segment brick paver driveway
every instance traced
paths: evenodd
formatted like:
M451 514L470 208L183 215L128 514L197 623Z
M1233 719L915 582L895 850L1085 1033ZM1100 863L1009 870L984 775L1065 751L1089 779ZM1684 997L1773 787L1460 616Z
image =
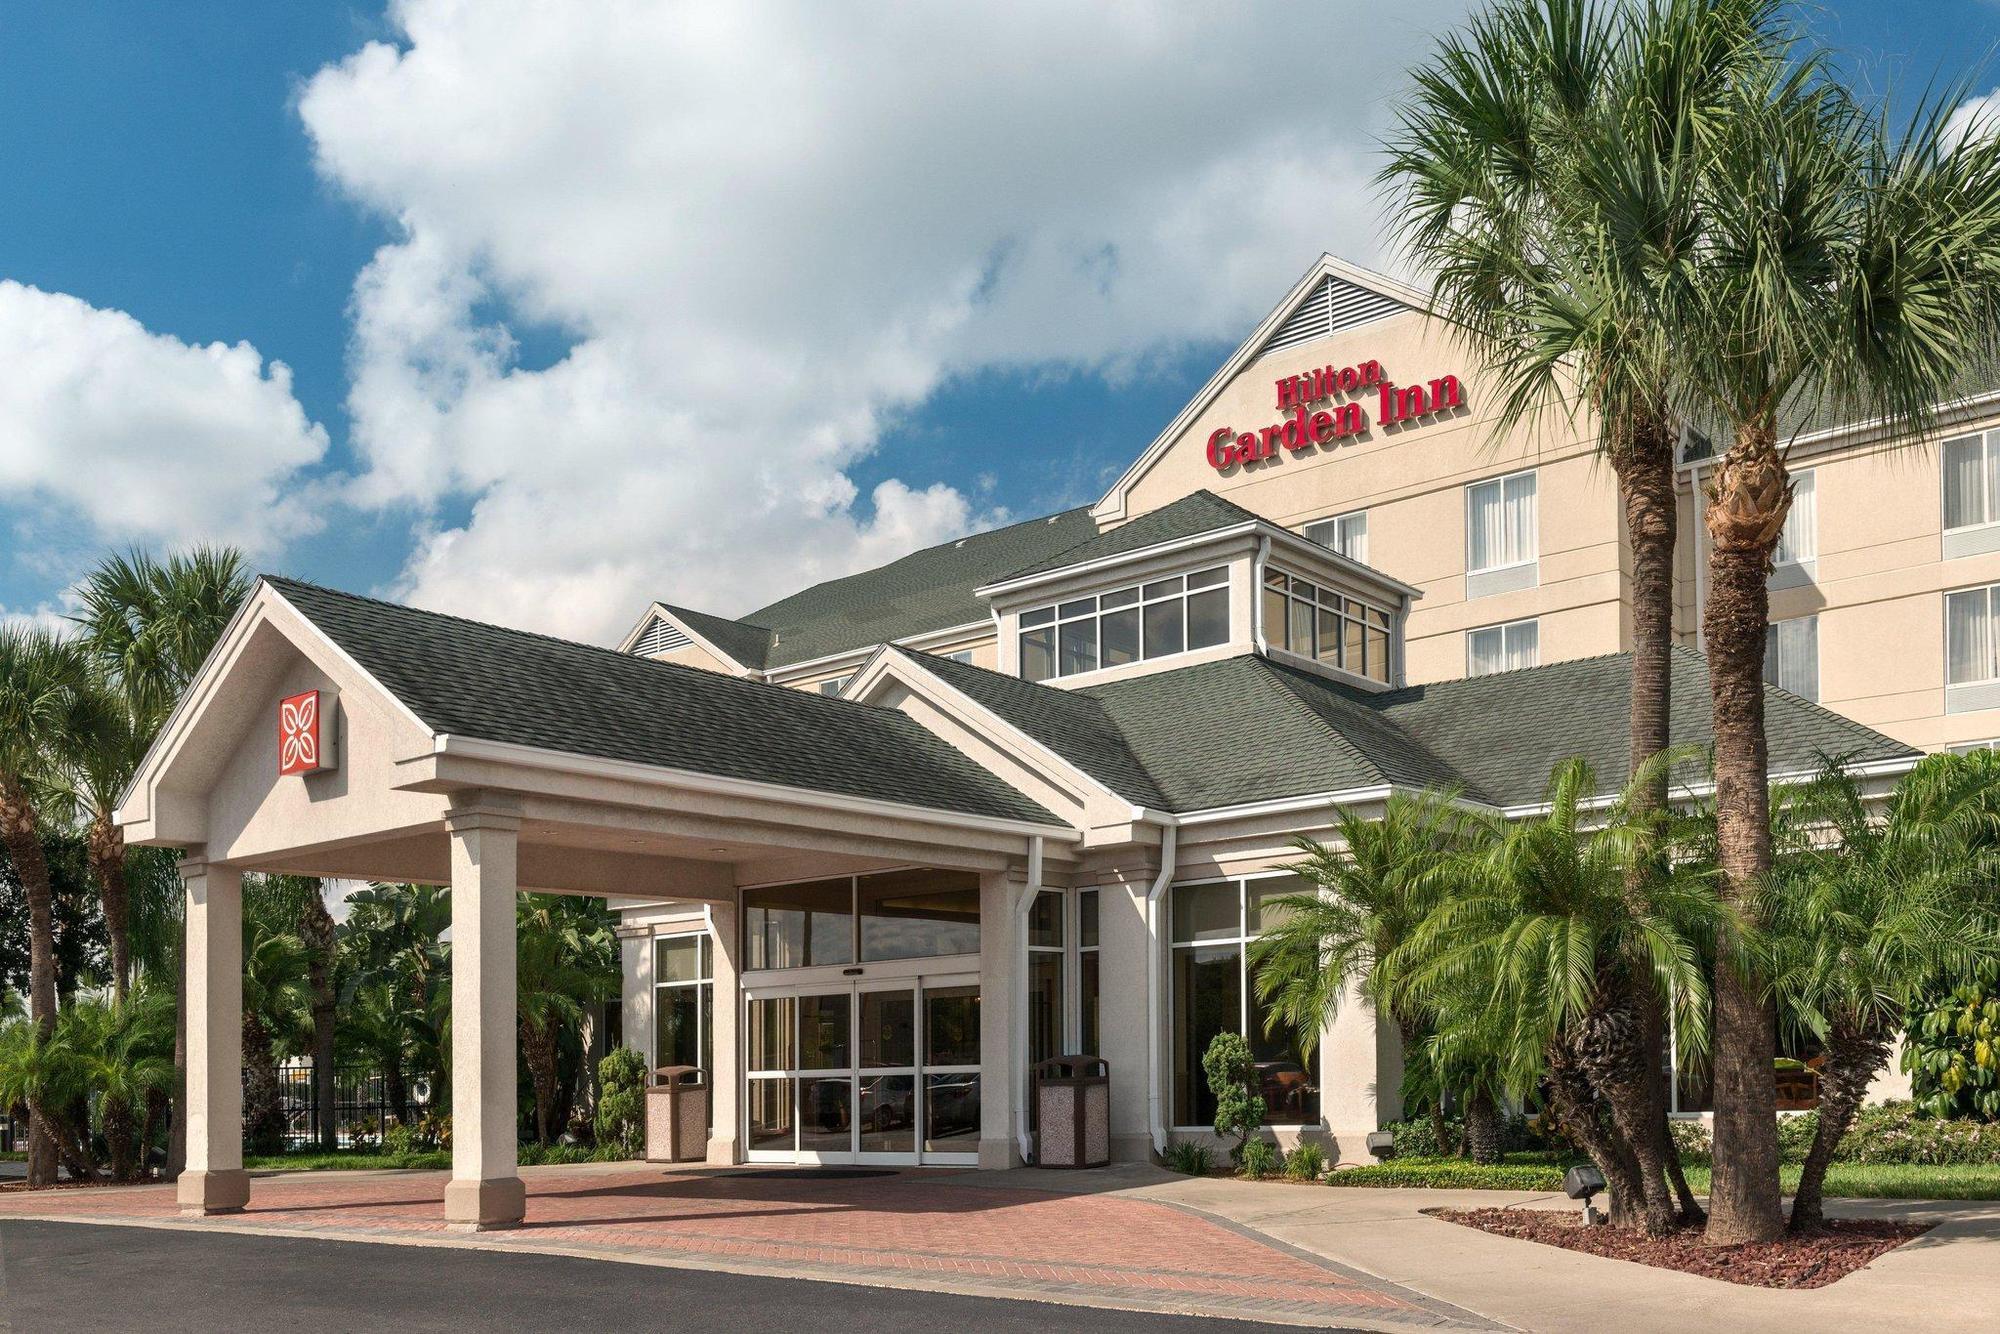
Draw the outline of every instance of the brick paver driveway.
M527 1221L517 1230L464 1239L442 1221L443 1173L293 1174L256 1179L249 1210L220 1225L264 1231L554 1251L613 1259L1167 1311L1192 1311L1321 1324L1476 1326L1483 1322L1404 1288L1331 1264L1187 1208L1113 1194L1072 1194L981 1184L980 1174L916 1170L859 1175L830 1172L618 1166L614 1168L528 1169ZM178 1220L168 1186L0 1193L0 1214L162 1226L207 1226Z

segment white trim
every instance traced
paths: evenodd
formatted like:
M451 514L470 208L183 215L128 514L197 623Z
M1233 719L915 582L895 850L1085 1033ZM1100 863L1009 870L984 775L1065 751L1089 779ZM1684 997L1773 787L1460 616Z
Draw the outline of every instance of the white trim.
M744 663L733 655L726 652L684 620L677 616L665 604L655 601L617 650L632 657L631 647L655 616L667 621L679 629L699 646L720 660L736 668L741 675L754 679L763 676L762 670Z
M880 648L890 646L911 648L919 651L928 651L928 647L952 642L983 631L988 627L988 621L976 621L962 625L905 637L769 669L764 672L764 679L773 684L785 684L800 677L838 668L851 660L858 672ZM995 626L994 631L997 640L997 613L994 613Z
M1846 439L1883 431L1889 424L1886 418L1878 416L1794 436L1786 447L1787 456L1803 449L1815 452L1838 444ZM1932 425L1933 432L1940 432L1962 424L1964 419L1984 415L1982 409L2000 409L2000 389L1936 404L1937 419ZM1718 445L1713 455L1708 459L1678 462L1677 469L1684 472L1695 472L1705 465L1713 465L1728 453L1727 447ZM1919 445L1924 443L1916 438L1893 442L1900 445Z
M1361 268L1324 252L1143 452L1112 485L1090 512L1099 522L1127 517L1126 494L1245 368L1258 357L1271 336L1324 278L1333 276L1404 303L1416 313L1430 315L1430 298L1386 275Z
M1167 1147L1165 1121L1162 1060L1163 1045L1160 997L1165 962L1158 907L1173 880L1177 865L1179 821L1173 816L1146 812L1161 831L1159 871L1148 892L1144 910L1148 941L1146 976L1147 1027L1148 1128L1155 1152L1164 1155Z
M1920 756L1873 761L1841 766L1841 772L1856 778L1892 777L1906 773L1925 757ZM1552 808L1547 801L1496 808L1503 817L1511 820L1547 814ZM1676 784L1676 800L1690 800L1714 795L1715 785L1711 780L1698 783ZM1818 774L1818 769L1798 769L1767 774L1767 783L1772 786L1810 780ZM1619 800L1619 794L1613 793L1596 796L1577 803L1579 810L1606 810Z
M1083 832L1069 827L939 810L880 799L856 797L754 780L730 778L665 766L587 756L512 743L443 734L436 737L435 754L490 760L530 768L573 773L665 787L679 787L723 795L773 799L836 812L888 815L947 826L1052 838L1072 842L1081 841Z

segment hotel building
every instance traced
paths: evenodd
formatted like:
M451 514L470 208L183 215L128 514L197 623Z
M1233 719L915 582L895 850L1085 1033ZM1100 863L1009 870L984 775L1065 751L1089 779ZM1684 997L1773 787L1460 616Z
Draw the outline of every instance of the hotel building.
M519 1216L513 1143L512 894L517 887L605 896L621 912L624 1038L656 1063L702 1066L712 1085L711 1161L1015 1164L1035 1154L1029 1071L1044 1056L1085 1050L1109 1061L1112 1154L1137 1159L1209 1130L1200 1054L1221 1030L1249 1038L1279 1140L1316 1137L1351 1162L1367 1133L1398 1114L1399 1044L1358 996L1340 1008L1311 1052L1266 1030L1247 958L1301 837L1329 837L1337 809L1375 812L1392 792L1445 788L1509 816L1535 812L1554 763L1586 755L1608 791L1624 780L1629 690L1629 558L1612 478L1583 416L1498 433L1477 363L1409 287L1323 256L1095 504L953 541L735 616L664 602L647 607L617 651L553 640L276 579L264 579L148 759L119 814L129 839L186 847L198 1004L189 1024L199 1148L182 1196L191 1209L226 1209L245 1189L234 1127L236 887L244 870L449 882L454 902L454 1222L490 1226ZM1774 573L1768 708L1773 774L1803 773L1830 751L1882 786L1928 751L2000 738L2000 394L1980 390L1949 406L1938 442L1889 440L1868 425L1800 424L1792 448L1799 494ZM1709 710L1700 641L1703 440L1684 445L1674 721L1676 741L1705 741ZM1703 1091L1682 1078L1681 1110L1700 1111Z

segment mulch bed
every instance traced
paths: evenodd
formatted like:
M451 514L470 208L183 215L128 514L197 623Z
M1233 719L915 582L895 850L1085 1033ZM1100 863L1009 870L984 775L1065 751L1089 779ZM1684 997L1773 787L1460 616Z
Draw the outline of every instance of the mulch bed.
M1585 1228L1579 1215L1543 1209L1426 1209L1432 1216L1495 1234L1750 1286L1802 1289L1825 1287L1929 1230L1931 1225L1877 1220L1831 1219L1822 1232L1773 1242L1710 1246L1697 1229L1655 1239L1603 1224Z

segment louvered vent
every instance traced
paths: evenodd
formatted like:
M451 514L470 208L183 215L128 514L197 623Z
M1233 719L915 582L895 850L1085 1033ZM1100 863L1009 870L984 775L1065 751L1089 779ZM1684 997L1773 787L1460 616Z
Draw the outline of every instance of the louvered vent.
M1329 275L1306 297L1266 343L1259 355L1281 350L1399 313L1407 307L1393 298Z
M688 635L663 617L655 615L651 620L634 644L631 652L638 656L653 656L686 646L692 642Z

